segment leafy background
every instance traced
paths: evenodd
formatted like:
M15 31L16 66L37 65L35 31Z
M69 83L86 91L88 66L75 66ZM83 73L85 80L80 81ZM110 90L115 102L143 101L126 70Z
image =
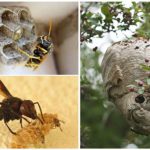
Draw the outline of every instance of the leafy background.
M112 34L118 36L123 35L123 38L118 38L117 41L124 39L130 38L133 36L138 36L148 38L150 37L150 14L149 16L150 8L150 3L148 2L137 3L133 2L128 6L121 2L85 2L81 4L81 148L120 148L124 147L135 148L150 148L150 137L133 133L119 111L115 107L112 103L108 101L103 85L101 75L101 68L100 64L104 52L96 41L98 39L102 39ZM112 43L116 42L113 37L109 42Z

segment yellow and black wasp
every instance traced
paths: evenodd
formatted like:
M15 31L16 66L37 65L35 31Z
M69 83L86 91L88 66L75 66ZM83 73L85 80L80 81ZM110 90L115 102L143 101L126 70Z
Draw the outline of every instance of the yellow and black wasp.
M37 38L37 44L34 50L33 49L33 54L31 55L26 52L23 50L19 48L18 49L19 51L29 57L29 59L25 65L27 67L31 67L35 69L39 67L39 66L43 61L47 54L52 53L54 48L52 40L50 35L51 33L52 23L50 23L49 31L48 35L44 35Z

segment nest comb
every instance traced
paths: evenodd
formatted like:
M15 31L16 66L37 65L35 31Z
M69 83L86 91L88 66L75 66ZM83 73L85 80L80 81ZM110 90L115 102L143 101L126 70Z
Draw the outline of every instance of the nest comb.
M36 41L37 35L36 37L35 24L33 19L31 16L29 9L25 7L0 7L0 62L7 65L19 63L24 61L28 59L25 55L21 54L18 50L18 47L29 53L31 53L31 50L34 46Z
M46 114L43 114L44 119L44 123L42 124L37 120L33 121L32 123L21 129L17 132L17 135L12 135L12 134L7 137L10 139L6 139L6 144L8 148L32 148L30 147L36 148L43 147L45 142L45 137L51 130L56 128L58 127L62 131L61 127L61 123L65 123L64 122L58 119L57 114L50 114L44 113ZM40 115L39 117L42 119ZM51 141L46 141L49 142Z

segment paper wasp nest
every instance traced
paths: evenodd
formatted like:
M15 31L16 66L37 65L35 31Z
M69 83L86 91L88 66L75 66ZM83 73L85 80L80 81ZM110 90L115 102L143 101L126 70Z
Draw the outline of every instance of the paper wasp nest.
M57 128L57 127L61 129L61 123L64 121L60 121L57 116L56 114L45 114L47 113L43 114L44 118L44 123L42 124L38 121L40 120L31 121L33 122L29 124L21 129L17 132L17 135L10 135L8 140L6 142L7 147L10 148L32 148L30 147L37 148L43 148L44 146L45 141L46 143L45 137L50 131L51 130ZM51 141L46 141L49 142Z
M26 51L30 51L35 43L36 40L35 25L33 20L28 9L24 7L0 7L0 61L5 64L14 64L20 62L21 62L27 59L27 57L19 52L18 49L18 47Z
M137 103L135 100L136 96L137 98L138 93L134 92L128 92L128 90L127 86L133 84L135 84L135 80L138 79L142 80L147 76L145 72L141 67L141 64L144 64L146 59L150 60L150 40L143 39L139 38L132 38L134 39L129 39L129 40L116 43L109 48L108 49L105 54L102 63L102 75L105 87L108 94L110 100L112 100L115 105L119 108L129 123L131 127L131 129L138 133L143 134L150 134L150 93L145 93L145 97L146 97L143 103Z

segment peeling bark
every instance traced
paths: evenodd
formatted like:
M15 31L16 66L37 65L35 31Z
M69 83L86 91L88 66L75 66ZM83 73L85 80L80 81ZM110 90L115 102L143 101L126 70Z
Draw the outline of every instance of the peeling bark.
M145 92L144 94L145 100L143 103L138 103L134 100L138 95L138 93L134 92L128 92L128 90L127 86L131 84L135 84L135 80L138 79L142 80L146 77L146 73L145 72L140 66L140 65L145 63L145 59L149 59L150 61L150 40L146 39L138 38L134 38L126 41L123 41L116 43L109 48L108 49L105 54L102 63L102 75L104 83L109 99L118 107L125 117L129 123L131 127L131 131L132 130L138 133L146 135L150 134L150 94Z

